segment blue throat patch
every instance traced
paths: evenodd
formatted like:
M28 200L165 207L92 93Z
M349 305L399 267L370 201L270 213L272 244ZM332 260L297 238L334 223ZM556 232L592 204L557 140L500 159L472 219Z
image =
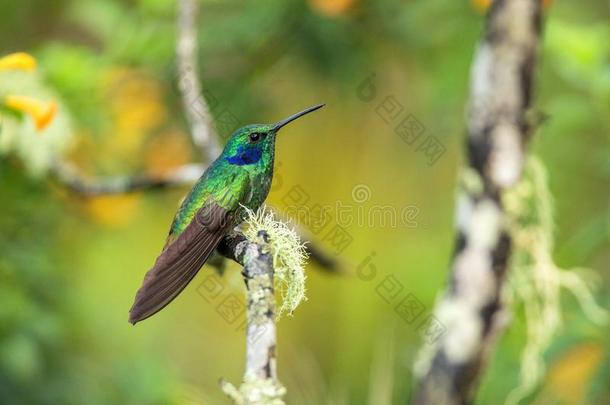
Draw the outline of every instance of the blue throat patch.
M262 156L262 148L258 147L249 147L247 148L239 147L236 155L225 158L228 163L240 166L254 164L260 160Z

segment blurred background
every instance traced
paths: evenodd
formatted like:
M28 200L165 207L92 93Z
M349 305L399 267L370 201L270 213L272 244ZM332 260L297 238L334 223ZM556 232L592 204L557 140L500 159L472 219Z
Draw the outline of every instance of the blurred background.
M425 336L421 328L445 283L453 241L454 194L461 155L470 63L484 22L485 0L327 0L246 2L204 0L198 22L200 77L222 142L241 124L276 121L314 103L325 102L327 107L291 125L278 137L276 175L268 203L285 212L293 204L334 208L325 229L312 229L318 243L344 263L350 275L331 274L313 265L307 266L307 301L279 322L278 370L291 404L405 404L413 388L413 362ZM179 73L175 67L176 5L174 0L0 1L0 56L26 51L36 59L37 69L0 69L1 122L0 143L0 403L36 404L227 404L217 380L241 381L244 364L243 316L227 316L220 306L229 295L243 299L244 290L238 266L231 264L221 282L222 295L207 297L201 286L213 270L205 268L178 299L156 316L134 327L127 322L127 313L143 277L163 245L171 219L188 187L94 198L77 197L52 180L48 169L58 159L72 162L88 177L163 172L202 158L191 142L177 86ZM529 145L547 167L556 223L553 257L559 266L593 268L600 305L610 308L610 32L610 4L602 0L585 2L548 2L536 93L537 107L548 117ZM563 326L543 355L548 372L523 403L548 404L607 403L610 399L610 327L590 323L571 294L561 294ZM482 382L477 403L501 403L519 383L520 355L528 335L522 309L517 306L509 329L500 340ZM407 297L418 304L417 316L405 316L395 309ZM26 109L14 96L27 96L42 104ZM352 219L339 218L337 206L345 207ZM341 244L332 235L338 225L343 234ZM427 152L428 141L437 146L435 155ZM396 126L409 123L408 137ZM374 275L362 278L362 268Z

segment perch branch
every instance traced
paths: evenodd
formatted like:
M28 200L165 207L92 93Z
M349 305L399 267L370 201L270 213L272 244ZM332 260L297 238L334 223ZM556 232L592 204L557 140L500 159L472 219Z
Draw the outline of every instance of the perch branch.
M244 265L243 260L243 248L248 242L247 238L240 232L233 232L223 238L218 247L217 250L221 255L242 265Z
M238 234L231 240L232 253L231 257L244 266L243 274L246 282L247 290L246 364L243 384L238 389L228 382L221 380L221 388L236 404L261 405L284 405L283 397L286 391L277 378L276 361L276 337L273 259L268 251L268 236L264 231L260 231L256 243L247 240Z
M449 285L436 309L436 317L446 330L423 353L415 370L420 379L414 398L414 404L466 404L472 401L487 358L494 345L495 340L507 322L507 315L502 305L501 294L512 240L506 229L506 216L500 196L521 178L525 145L531 128L525 116L530 104L536 55L540 35L541 13L539 0L495 0L492 5L487 20L485 36L476 53L471 75L470 105L467 121L467 164L462 171L456 211L456 243L452 261Z
M202 87L198 77L198 65L197 60L198 54L196 21L199 11L197 0L178 0L179 9L177 18L178 38L176 45L177 65L179 76L179 88L187 119L189 123L191 136L195 144L206 158L208 163L214 161L220 153L220 147L217 140L217 136L213 128L210 110L202 92Z

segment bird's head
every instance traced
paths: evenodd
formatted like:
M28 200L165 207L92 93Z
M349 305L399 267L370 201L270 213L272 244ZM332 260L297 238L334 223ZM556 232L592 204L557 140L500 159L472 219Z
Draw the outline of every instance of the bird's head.
M225 147L222 156L228 163L241 166L254 164L258 163L264 154L273 152L275 143L275 138L279 130L286 125L300 117L316 110L324 106L324 104L319 104L306 109L274 124L258 124L248 125L240 128L234 132Z

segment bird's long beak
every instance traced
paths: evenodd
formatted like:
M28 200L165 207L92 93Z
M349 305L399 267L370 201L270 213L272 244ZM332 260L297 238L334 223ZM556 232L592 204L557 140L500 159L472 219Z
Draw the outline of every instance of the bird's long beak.
M326 104L320 104L313 106L306 109L302 111L292 115L285 119L280 121L273 126L273 131L276 132L284 126L293 121L309 113L319 109L323 107Z

